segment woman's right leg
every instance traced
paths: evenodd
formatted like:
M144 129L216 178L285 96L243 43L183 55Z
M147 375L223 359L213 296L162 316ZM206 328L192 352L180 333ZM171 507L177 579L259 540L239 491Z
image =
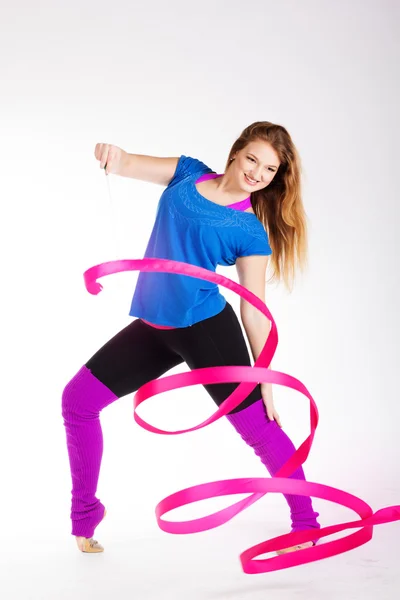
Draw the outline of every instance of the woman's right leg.
M94 535L94 530L104 516L105 507L96 496L97 487L103 450L103 441L99 412L118 398L135 391L145 383L160 376L183 361L179 355L162 343L150 328L138 319L131 323L105 344L76 374L66 386L62 395L62 408L72 480L72 502L71 507L72 535L90 538Z
M217 315L199 322L189 329L169 335L179 336L173 346L183 357L191 369L229 365L251 365L249 354L239 321L231 305L227 303L223 311ZM268 418L262 397L259 383L239 406L225 416L247 445L251 447L273 477L288 460L296 449L288 435L273 421ZM283 494L290 508L292 524L292 532L308 529L321 529L317 519L319 513L314 511L311 498L306 496ZM205 388L218 406L238 387L239 383L226 383L222 384L206 384ZM306 480L301 465L290 477L294 479Z

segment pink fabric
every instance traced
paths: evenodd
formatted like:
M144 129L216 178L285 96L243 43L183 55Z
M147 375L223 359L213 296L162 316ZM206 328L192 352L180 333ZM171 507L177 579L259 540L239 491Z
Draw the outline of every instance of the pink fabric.
M149 431L166 435L174 435L198 430L214 422L234 409L261 382L282 385L293 389L308 397L310 404L310 434L272 478L249 478L225 480L196 485L173 494L163 499L156 507L156 516L159 528L170 533L181 534L200 532L222 525L270 492L318 497L348 507L359 515L359 519L314 530L292 532L263 542L245 551L239 556L245 573L265 573L311 562L336 555L358 547L372 539L373 526L400 520L400 505L382 508L375 513L369 505L358 497L330 486L289 478L308 457L318 423L318 412L315 402L305 386L300 381L289 375L268 368L274 356L278 341L276 324L266 305L254 294L238 283L204 268L181 262L162 259L140 259L111 261L91 267L84 274L85 285L89 293L96 295L103 289L97 279L110 274L131 270L179 273L219 284L233 291L250 303L271 321L271 328L265 344L253 366L226 366L198 369L153 380L140 387L134 397L134 419L141 426ZM171 432L159 429L144 421L136 412L139 405L150 397L170 390L202 384L241 382L211 417L195 427ZM180 507L200 500L233 494L250 494L245 498L211 515L188 521L168 521L162 518L165 513ZM255 559L262 554L331 535L348 529L356 529L356 532L324 544L268 559Z

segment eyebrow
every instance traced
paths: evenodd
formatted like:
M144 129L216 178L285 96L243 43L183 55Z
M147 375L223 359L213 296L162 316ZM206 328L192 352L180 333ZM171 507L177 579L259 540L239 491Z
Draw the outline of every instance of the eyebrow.
M252 156L257 160L259 160L253 153L249 152L247 153ZM266 166L272 167L278 169L278 166L274 165L268 165Z

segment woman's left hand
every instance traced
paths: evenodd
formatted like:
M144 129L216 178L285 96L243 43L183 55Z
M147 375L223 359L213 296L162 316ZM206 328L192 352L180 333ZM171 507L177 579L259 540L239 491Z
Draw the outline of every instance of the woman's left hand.
M268 392L268 389L261 386L261 389L263 401L266 408L267 415L270 420L275 420L280 428L282 426L279 415L276 410L273 400L271 397L272 394Z

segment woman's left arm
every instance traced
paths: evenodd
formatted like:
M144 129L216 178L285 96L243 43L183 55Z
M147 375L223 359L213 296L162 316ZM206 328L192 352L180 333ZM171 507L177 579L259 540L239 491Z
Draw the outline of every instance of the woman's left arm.
M256 361L264 346L271 328L271 322L257 309L241 297L240 306L240 315L249 343L254 360ZM257 296L265 303L265 292L266 270L269 258L268 256L260 255L251 255L253 256L238 257L236 260L236 267L239 279L239 283ZM282 427L279 416L274 406L272 391L272 384L268 383L261 383L261 390L263 399L269 419L276 420L277 424Z

